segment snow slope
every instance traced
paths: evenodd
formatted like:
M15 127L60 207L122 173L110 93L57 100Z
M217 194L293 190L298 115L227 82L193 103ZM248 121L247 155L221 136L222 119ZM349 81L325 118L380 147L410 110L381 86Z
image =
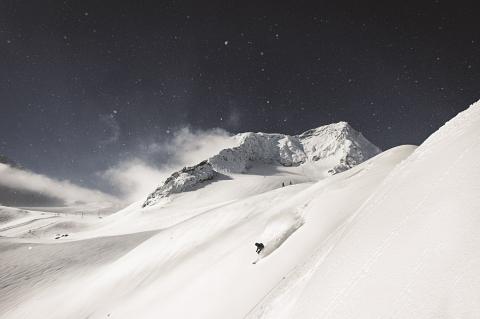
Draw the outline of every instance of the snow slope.
M480 312L480 201L480 161L480 103L477 102L448 123L428 139L405 161L393 171L374 194L342 227L331 242L327 242L312 256L307 268L300 267L285 279L289 288L277 288L251 313L250 318L480 318Z
M478 197L480 186L480 104L476 104L449 122L420 146L400 146L386 151L345 171L322 178L310 178L317 162L286 166L277 161L251 160L248 169L239 173L214 171L228 177L211 180L200 187L157 198L154 204L143 207L143 202L138 202L59 241L50 238L34 244L12 237L0 239L0 318L309 318L480 318L480 232L480 201ZM258 257L255 251L254 242L263 242L266 248ZM306 132L302 148L310 145L305 140L320 136ZM321 169L338 162L336 157ZM287 158L298 158L293 151ZM315 156L312 146L308 154Z

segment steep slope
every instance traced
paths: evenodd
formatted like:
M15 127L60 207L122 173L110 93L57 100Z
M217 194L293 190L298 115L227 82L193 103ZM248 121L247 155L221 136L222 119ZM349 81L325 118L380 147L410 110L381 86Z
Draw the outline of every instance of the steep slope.
M173 194L195 189L216 178L223 178L227 175L245 173L259 164L277 165L286 167L307 166L313 166L309 171L309 176L318 179L346 170L377 154L381 151L345 122L340 122L313 129L296 136L291 136L280 134L252 133L244 133L237 136L240 144L236 147L225 149L218 154L199 164L174 173L161 186L148 196L143 206L153 205L163 198Z
M480 103L478 102L452 120L430 137L404 162L393 171L378 190L348 221L329 242L325 242L304 268L299 267L285 279L285 284L271 292L248 318L480 318L480 236L478 230L480 226L480 201L478 195L480 191Z

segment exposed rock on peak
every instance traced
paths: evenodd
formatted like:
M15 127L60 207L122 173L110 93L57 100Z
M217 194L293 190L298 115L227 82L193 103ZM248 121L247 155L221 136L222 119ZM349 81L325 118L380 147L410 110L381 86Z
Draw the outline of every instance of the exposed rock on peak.
M210 163L206 160L194 166L190 167L185 167L181 170L174 173L166 179L164 183L148 196L146 201L144 202L143 207L152 205L158 201L158 199L169 195L170 194L178 193L192 189L199 184L209 180L212 180L218 173L214 171Z

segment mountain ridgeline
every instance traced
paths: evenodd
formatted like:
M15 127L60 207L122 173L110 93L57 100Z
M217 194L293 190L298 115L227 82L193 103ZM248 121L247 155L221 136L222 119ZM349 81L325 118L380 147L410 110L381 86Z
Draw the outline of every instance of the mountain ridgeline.
M172 174L165 182L147 197L142 207L154 205L160 199L176 193L194 190L215 179L225 175L246 173L257 164L289 167L312 166L320 174L326 176L345 171L380 153L380 149L367 140L362 134L356 131L347 122L340 122L309 130L299 135L292 136L281 134L253 133L244 133L237 135L238 146L226 149L194 166L185 168Z

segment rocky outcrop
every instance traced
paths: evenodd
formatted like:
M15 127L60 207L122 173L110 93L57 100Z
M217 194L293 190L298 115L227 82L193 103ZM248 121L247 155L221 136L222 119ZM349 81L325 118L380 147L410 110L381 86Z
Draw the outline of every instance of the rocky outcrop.
M166 179L164 183L148 196L146 201L144 202L143 207L149 206L155 204L159 199L175 193L180 193L186 191L190 191L196 188L200 184L213 179L218 174L207 161L204 161L192 167L186 167L179 171L174 173L168 178Z

